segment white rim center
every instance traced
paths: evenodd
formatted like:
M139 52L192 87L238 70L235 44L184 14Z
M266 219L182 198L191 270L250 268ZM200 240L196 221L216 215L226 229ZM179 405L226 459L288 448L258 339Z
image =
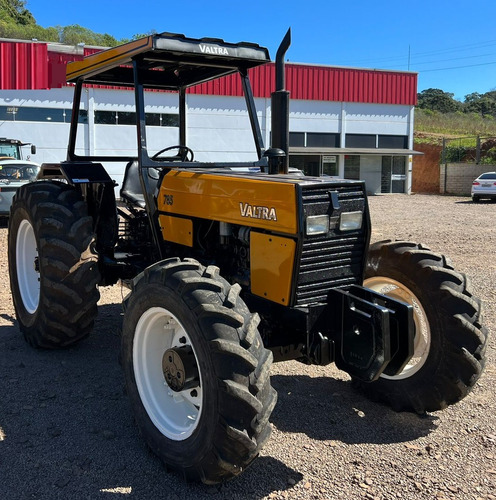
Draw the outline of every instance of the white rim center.
M186 439L193 433L197 426L200 418L203 399L201 373L199 386L193 389L187 389L176 392L171 389L165 380L162 366L162 362L165 351L174 347L191 346L198 366L198 359L190 339L183 326L175 316L166 309L159 307L154 307L149 309L142 315L137 324L133 344L133 353L134 373L137 386L142 402L150 418L159 431L168 438L177 441Z
M38 308L40 297L40 277L38 257L38 251L34 231L31 224L28 220L24 219L21 223L18 229L16 244L16 271L19 289L23 305L29 314L34 314Z

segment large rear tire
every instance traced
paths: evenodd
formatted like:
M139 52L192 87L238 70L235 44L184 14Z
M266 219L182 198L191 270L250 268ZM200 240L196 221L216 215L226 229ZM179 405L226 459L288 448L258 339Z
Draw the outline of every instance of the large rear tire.
M218 268L211 266L206 268L193 260L168 259L151 266L135 279L132 292L126 300L122 342L122 359L127 389L137 426L151 450L169 467L183 474L186 479L212 484L236 476L256 458L271 432L269 417L276 403L276 393L270 384L269 373L273 354L263 346L258 330L258 315L251 314L239 295L240 285L231 285L218 275Z
M97 256L93 249L94 238L92 217L88 216L86 205L77 190L66 184L48 181L38 181L21 187L14 197L9 220L8 251L11 290L17 318L21 330L29 344L37 347L54 349L70 346L87 336L92 329L97 310L99 273Z
M464 398L474 386L484 368L487 333L481 322L481 305L479 300L473 297L464 274L455 272L444 256L432 252L424 246L409 242L384 241L373 244L369 251L364 286L413 305L416 331L414 356L399 374L394 376L383 375L373 383L355 382L370 398L389 404L396 410L411 410L421 413L439 410Z

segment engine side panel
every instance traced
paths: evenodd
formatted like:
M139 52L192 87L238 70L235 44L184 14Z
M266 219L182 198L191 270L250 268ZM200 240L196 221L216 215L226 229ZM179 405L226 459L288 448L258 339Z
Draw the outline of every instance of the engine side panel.
M253 179L232 175L219 175L211 173L172 170L165 175L161 184L158 197L158 206L159 212L199 218L230 223L282 233L294 235L298 233L297 205L295 184L290 182L275 182L268 179Z
M191 219L174 217L165 215L159 215L159 222L162 234L165 241L168 241L191 247L193 246L193 224Z
M250 241L250 255L251 293L286 306L290 303L291 295L291 288L295 263L296 245L296 241L293 239L265 234L252 231Z

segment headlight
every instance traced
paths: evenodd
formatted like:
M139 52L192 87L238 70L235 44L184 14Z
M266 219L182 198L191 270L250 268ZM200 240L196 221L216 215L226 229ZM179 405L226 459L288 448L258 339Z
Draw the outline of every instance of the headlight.
M306 220L306 235L309 236L313 235L324 234L329 231L329 222L330 220L328 215L318 215L316 216L308 216Z
M349 231L361 229L363 216L362 212L356 211L358 212L346 212L341 214L339 228L342 231Z

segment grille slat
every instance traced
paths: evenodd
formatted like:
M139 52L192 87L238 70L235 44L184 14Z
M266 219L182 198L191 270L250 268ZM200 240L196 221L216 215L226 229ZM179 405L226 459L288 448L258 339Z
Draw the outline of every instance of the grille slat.
M326 301L329 290L336 288L346 288L357 283L361 279L364 253L366 240L364 230L345 234L334 228L326 237L309 238L303 242L296 293L296 305L304 305L312 303ZM302 198L303 210L306 215L331 214L332 209L329 192L333 191L337 192L340 205L344 211L364 210L365 200L363 184L328 184L319 186L303 187Z

